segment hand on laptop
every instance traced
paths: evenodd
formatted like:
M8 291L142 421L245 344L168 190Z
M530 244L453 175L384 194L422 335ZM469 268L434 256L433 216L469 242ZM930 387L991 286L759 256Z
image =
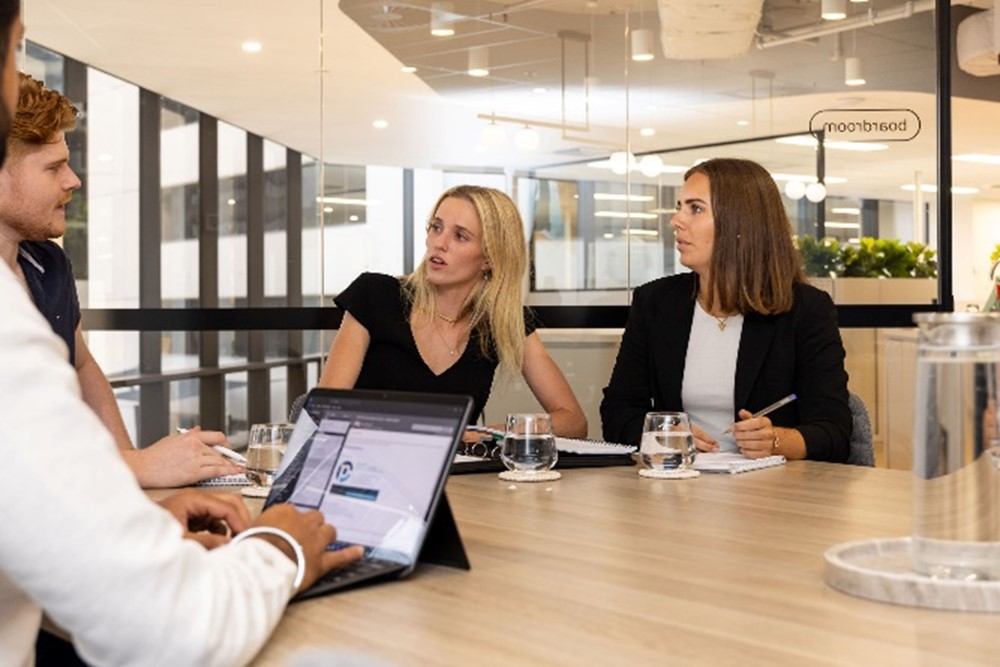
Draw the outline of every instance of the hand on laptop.
M185 537L196 541L209 550L229 542L231 535L246 529L250 525L251 519L249 513L241 497L232 495L202 493L194 490L183 490L161 501L160 505L176 517L185 529Z
M363 557L363 548L358 545L335 551L327 551L327 547L336 539L336 531L334 527L326 523L323 514L316 510L300 512L290 504L282 503L271 507L265 511L253 525L277 528L289 533L302 547L306 561L305 576L296 594L308 588L318 579L331 570L345 566ZM294 562L295 556L290 547L285 541L265 534L255 536L267 540L282 551Z
M217 431L204 431L196 427L183 433L173 434L163 438L147 448L139 450L123 451L122 455L134 472L141 486L145 488L164 488L184 486L213 477L243 473L243 469L214 450L211 446L227 444L226 435Z

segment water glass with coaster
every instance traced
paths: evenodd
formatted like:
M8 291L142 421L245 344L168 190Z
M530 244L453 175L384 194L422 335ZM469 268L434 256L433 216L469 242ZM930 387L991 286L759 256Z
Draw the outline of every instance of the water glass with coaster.
M501 480L521 482L537 482L558 480L562 473L552 470L558 459L558 452L551 424L551 415L544 413L515 413L508 415L503 443L501 447L500 458L508 470L498 474Z
M685 479L697 477L701 474L693 468L693 462L696 455L696 450L688 416L683 412L649 412L645 418L640 450L631 456L640 464L639 476L660 479Z

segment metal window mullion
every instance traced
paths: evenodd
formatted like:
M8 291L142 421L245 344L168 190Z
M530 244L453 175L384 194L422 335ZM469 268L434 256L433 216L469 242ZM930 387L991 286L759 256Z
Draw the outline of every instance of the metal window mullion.
M249 307L264 307L264 213L265 199L263 153L263 138L247 132L247 294ZM247 371L247 414L249 423L270 421L269 369ZM265 361L265 331L252 329L248 334L248 361L252 363Z
M219 308L218 256L219 238L219 212L218 207L219 189L218 166L218 122L216 118L201 113L199 120L199 233L199 301L202 308ZM225 431L225 375L220 373L202 377L199 382L199 422L206 428ZM220 351L219 331L201 331L199 335L199 364L202 369L218 368Z

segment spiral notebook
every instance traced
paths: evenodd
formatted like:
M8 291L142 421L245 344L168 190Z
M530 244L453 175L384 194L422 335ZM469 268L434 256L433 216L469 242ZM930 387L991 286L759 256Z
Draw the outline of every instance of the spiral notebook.
M245 474L236 474L234 475L227 475L210 478L195 483L194 486L207 486L211 487L222 486L248 486L250 483Z
M700 472L711 473L736 474L782 465L786 463L785 457L781 455L768 456L758 459L750 459L737 452L701 452L696 455L693 467Z

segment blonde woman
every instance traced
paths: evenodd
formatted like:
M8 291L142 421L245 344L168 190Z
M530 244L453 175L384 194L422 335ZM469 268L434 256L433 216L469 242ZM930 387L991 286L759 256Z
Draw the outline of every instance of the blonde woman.
M522 221L514 203L502 192L484 187L465 185L451 188L439 198L427 226L426 253L417 271L401 278L372 273L364 273L334 300L345 314L319 383L322 387L386 389L472 395L475 405L473 420L477 420L489 396L497 367L503 378L521 374L545 411L552 415L554 433L567 437L586 437L587 420L566 379L544 347L523 307L522 282L527 263Z

